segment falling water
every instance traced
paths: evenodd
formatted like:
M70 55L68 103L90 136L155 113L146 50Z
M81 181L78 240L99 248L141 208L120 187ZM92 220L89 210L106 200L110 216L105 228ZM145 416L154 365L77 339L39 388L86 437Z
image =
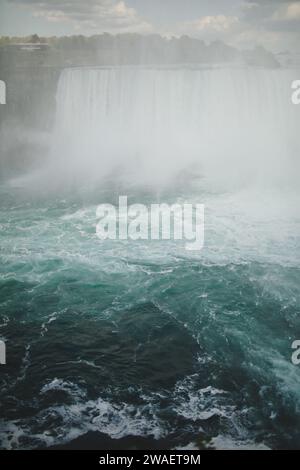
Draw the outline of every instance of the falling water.
M119 68L84 69L67 69L62 73L59 83L57 97L56 136L53 152L73 177L102 179L114 173L115 178L128 176L139 185L149 184L155 186L172 182L177 175L183 171L196 172L215 181L227 181L227 185L250 182L275 184L285 179L290 183L295 174L296 157L299 151L299 114L291 101L291 83L295 76L294 71L254 69L152 69L123 67Z

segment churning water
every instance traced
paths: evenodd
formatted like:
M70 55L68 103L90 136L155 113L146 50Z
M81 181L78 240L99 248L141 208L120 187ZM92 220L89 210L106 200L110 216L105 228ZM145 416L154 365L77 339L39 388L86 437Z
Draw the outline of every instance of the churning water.
M75 441L77 446L104 448L125 447L177 448L186 446L227 448L238 447L299 447L300 403L300 370L291 363L292 342L300 337L299 307L300 303L299 150L299 109L291 103L291 83L296 77L296 71L252 69L148 69L123 67L106 69L70 69L63 72L58 85L56 122L48 152L35 172L5 183L1 188L0 332L7 345L7 367L1 370L0 439L4 448L31 448L66 444ZM96 236L96 205L105 202L116 203L119 195L128 195L131 202L198 202L206 205L205 246L201 252L187 252L183 244L172 241L99 241Z

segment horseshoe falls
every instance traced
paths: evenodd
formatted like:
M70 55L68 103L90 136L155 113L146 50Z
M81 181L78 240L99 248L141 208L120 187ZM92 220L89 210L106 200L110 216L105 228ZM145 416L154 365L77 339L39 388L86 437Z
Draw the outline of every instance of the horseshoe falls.
M300 310L299 141L300 107L293 105L291 84L299 75L299 70L269 70L261 68L126 67L72 68L62 70L57 87L55 123L47 140L47 147L30 170L1 180L0 336L7 344L7 365L0 374L0 446L9 449L53 448L142 449L207 448L224 449L265 449L300 448L300 368L292 362L293 343L300 339ZM130 204L205 204L205 242L202 251L187 251L181 240L99 240L96 235L96 210L99 203L117 206L119 196L127 196Z
M299 115L297 107L291 103L291 84L296 71L253 69L149 69L134 67L97 69L66 69L62 74L58 86L56 127L50 164L57 178L57 172L65 184L73 181L82 184L86 176L88 185L94 180L112 178L139 186L160 189L173 184L174 179L183 174L197 174L230 188L234 185L272 184L288 183L295 178L295 166L299 165L297 158L299 147L297 136L299 125Z

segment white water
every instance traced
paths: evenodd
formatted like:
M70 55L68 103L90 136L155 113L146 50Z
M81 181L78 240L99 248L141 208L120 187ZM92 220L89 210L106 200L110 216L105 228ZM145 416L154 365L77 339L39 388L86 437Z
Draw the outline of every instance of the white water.
M300 149L298 135L300 120L300 109L291 102L291 83L298 75L293 70L236 69L153 69L123 67L100 69L67 69L62 74L58 85L56 126L51 159L57 173L66 179L98 181L112 175L142 186L149 185L157 188L172 183L179 174L200 175L226 187L250 185L290 185L296 183L299 168L298 157Z

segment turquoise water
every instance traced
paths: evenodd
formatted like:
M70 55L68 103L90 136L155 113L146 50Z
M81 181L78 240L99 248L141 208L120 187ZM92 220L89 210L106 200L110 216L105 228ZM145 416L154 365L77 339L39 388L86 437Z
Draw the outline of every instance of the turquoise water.
M291 362L292 342L300 337L299 307L300 303L299 222L297 215L297 195L291 191L256 188L211 192L201 181L188 191L177 188L167 194L142 193L132 189L130 202L186 201L204 203L206 207L205 248L200 252L187 252L180 241L100 241L96 236L96 206L104 202L117 203L120 192L103 188L97 191L55 194L41 196L15 185L2 184L0 203L0 336L6 340L8 365L0 369L0 440L2 448L35 448L64 445L105 448L222 447L299 448L300 410L300 369Z

